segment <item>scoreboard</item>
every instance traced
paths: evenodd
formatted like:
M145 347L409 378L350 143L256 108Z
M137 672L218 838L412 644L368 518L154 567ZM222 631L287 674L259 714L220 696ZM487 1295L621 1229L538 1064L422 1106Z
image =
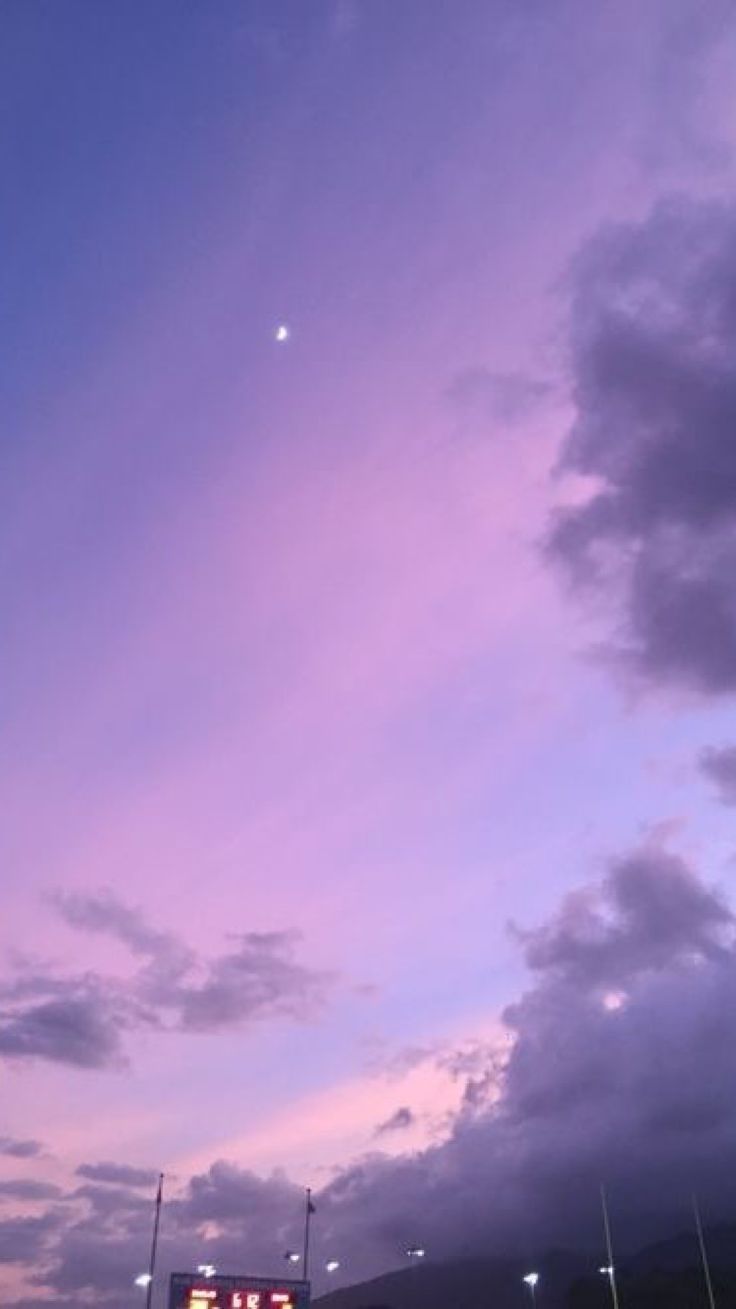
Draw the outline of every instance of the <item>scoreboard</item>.
M169 1309L309 1309L309 1283L304 1281L274 1280L242 1275L224 1276L218 1274L208 1277L190 1273L172 1273L170 1281Z

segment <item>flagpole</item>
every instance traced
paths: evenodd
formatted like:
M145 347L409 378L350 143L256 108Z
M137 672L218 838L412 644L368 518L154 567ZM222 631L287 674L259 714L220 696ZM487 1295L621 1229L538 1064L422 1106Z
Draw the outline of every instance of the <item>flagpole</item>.
M709 1264L702 1226L701 1218L696 1195L693 1192L692 1199L693 1210L705 1281L710 1309L715 1309L715 1299Z
M164 1174L160 1173L155 1204L155 1211L149 1265L149 1272L146 1297L146 1309L151 1309L152 1296L157 1252Z
M304 1240L303 1262L304 1278L305 1282L309 1280L309 1254L310 1222L313 1211L313 1207L311 1199L311 1188L307 1187L306 1192L305 1217Z
M605 1188L602 1183L600 1189L603 1220L608 1262L608 1274L610 1283L613 1309L619 1309L617 1286L610 1225Z

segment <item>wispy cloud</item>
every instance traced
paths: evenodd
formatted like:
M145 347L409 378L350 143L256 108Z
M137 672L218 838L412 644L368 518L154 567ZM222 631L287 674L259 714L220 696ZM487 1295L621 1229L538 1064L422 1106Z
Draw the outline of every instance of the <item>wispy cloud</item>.
M21 1159L37 1158L43 1151L43 1146L41 1142L35 1139L21 1139L4 1136L0 1138L0 1155Z
M24 1178L0 1180L0 1199L23 1202L33 1202L54 1200L60 1198L63 1193L60 1187L54 1184L34 1179Z
M398 1132L403 1131L414 1125L415 1117L411 1109L407 1106L401 1106L385 1120L376 1127L374 1135L378 1138Z
M320 1011L335 982L333 976L300 963L295 954L300 935L294 932L248 933L232 936L232 947L204 960L174 935L153 930L138 911L127 906L107 892L97 896L56 896L57 907L64 920L78 931L107 934L122 943L142 964L125 979L91 972L77 974L23 969L0 985L0 1056L9 1059L37 1058L84 1068L110 1067L123 1061L125 1035L145 1027L168 1031L207 1033L269 1019L281 1018L299 1022L309 1021Z
M95 1183L103 1183L118 1186L127 1186L136 1188L145 1187L151 1187L156 1182L157 1174L153 1171L134 1167L129 1165L110 1162L80 1164L76 1170L77 1175Z

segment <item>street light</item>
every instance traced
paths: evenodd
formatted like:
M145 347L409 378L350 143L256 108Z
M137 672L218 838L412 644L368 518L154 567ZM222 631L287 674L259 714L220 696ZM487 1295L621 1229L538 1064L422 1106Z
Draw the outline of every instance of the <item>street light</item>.
M539 1279L539 1274L536 1272L531 1272L523 1276L523 1281L529 1288L533 1307L535 1305L536 1297L536 1289Z
M606 1265L600 1266L598 1270L601 1275L607 1278L611 1293L612 1305L612 1309L618 1309L618 1301L615 1272L614 1264L610 1263Z
M152 1277L150 1273L144 1273L137 1276L134 1280L134 1285L146 1289L152 1280Z
M211 1264L205 1263L197 1266L197 1272L201 1274L204 1278L209 1279L216 1275L216 1267Z
M425 1259L426 1251L423 1246L415 1245L407 1248L406 1253L411 1271L407 1272L408 1280L407 1291L412 1305L416 1304L419 1300L418 1289L418 1261Z
M340 1266L339 1260L335 1259L330 1259L325 1263L325 1268L328 1273L332 1273L338 1270Z
M296 1252L287 1250L284 1255L284 1259L291 1264L298 1264L301 1258L300 1254Z

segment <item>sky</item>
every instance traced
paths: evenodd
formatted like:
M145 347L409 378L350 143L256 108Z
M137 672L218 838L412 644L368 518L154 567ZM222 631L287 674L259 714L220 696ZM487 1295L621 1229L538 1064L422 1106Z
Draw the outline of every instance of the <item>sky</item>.
M0 344L0 763L3 914L0 920L0 1300L15 1309L130 1306L133 1278L146 1265L157 1173L166 1173L158 1304L170 1269L209 1261L230 1272L281 1273L284 1249L300 1241L304 1187L314 1188L314 1289L334 1256L345 1282L398 1266L417 1240L435 1256L600 1244L594 1197L605 1176L620 1242L673 1230L697 1188L707 1219L733 1218L736 1194L721 1162L736 1145L734 810L736 803L736 179L734 81L736 17L728 0L300 0L6 0L0 8L3 178Z

